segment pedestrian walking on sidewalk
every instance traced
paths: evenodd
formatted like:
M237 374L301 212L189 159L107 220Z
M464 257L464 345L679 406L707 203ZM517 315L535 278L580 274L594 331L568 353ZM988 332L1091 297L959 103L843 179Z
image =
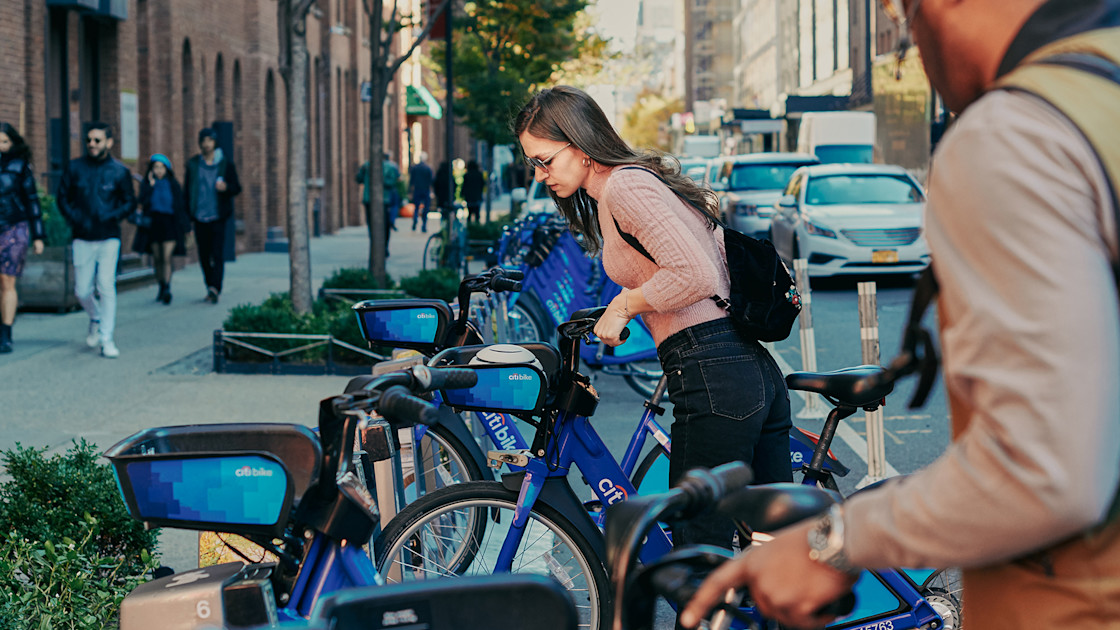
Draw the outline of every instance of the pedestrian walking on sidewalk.
M31 166L31 150L18 132L8 123L0 121L0 353L10 353L13 348L12 330L18 305L16 286L17 278L21 275L29 244L33 244L35 254L41 254L44 247L44 230L37 190Z
M72 244L75 275L75 294L90 320L86 343L92 348L99 348L103 357L116 358L120 354L113 337L116 317L116 276L121 246L120 222L136 210L136 199L131 173L126 166L111 156L110 151L114 142L112 128L104 122L94 122L87 125L85 155L70 161L61 178L57 198L59 210L70 226L74 238Z
M138 202L140 209L137 234L132 249L138 253L152 253L153 264L159 285L159 291L156 300L168 306L172 302L171 281L173 270L172 256L186 256L185 239L191 228L190 218L187 213L182 189L175 176L170 158L158 153L151 156L147 172L141 183Z
M400 199L397 189L397 183L400 178L400 169L390 158L389 153L383 153L383 172L382 176L383 188L383 202L384 214L385 256L389 257L389 248L390 232L395 230L395 221L400 204ZM362 164L356 176L356 182L362 186L362 202L365 207L368 225L372 228L373 223L371 212L370 181L371 171L368 160Z
M440 165L435 174L433 190L442 221L448 221L454 215L454 202L458 187L454 179L453 170L448 161L444 160Z
M422 231L426 232L427 215L430 208L433 178L433 171L427 163L428 157L427 152L421 152L419 162L409 169L409 190L414 209L412 231L416 230L417 221L421 221Z
M480 213L485 185L485 177L476 160L470 160L467 165L463 178L461 193L468 209L468 222L480 222Z
M188 211L193 221L200 265L207 291L206 301L217 304L221 293L224 274L224 257L227 221L233 216L233 198L241 192L241 187L234 163L217 145L217 132L211 128L204 128L197 134L201 153L188 160L183 189Z

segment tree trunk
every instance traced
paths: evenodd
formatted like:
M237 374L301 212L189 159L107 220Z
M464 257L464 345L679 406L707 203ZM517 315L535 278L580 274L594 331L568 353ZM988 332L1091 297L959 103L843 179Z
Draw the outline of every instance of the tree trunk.
M294 16L289 32L290 42L290 69L288 81L289 137L288 165L289 175L288 231L290 262L290 293L294 311L302 314L311 312L312 298L309 246L307 195L308 161L308 57L304 15Z
M316 74L317 80L317 94L319 134L317 180L321 186L319 194L320 201L317 228L324 233L332 233L336 227L332 219L333 189L332 133L331 86L332 79L330 45L324 45L321 50ZM330 42L330 28L328 19L321 19L321 42Z
M386 229L383 186L384 108L388 81L392 77L387 76L385 64L388 51L380 44L383 40L382 26L383 0L373 0L370 19L371 61L371 96L369 126L368 180L369 204L366 209L366 219L370 236L369 271L380 286L387 287L386 253ZM402 171L407 168L407 164L401 164Z

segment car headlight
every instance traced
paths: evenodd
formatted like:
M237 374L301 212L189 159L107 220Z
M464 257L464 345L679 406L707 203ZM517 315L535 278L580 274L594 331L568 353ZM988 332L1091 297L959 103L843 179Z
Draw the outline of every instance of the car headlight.
M811 235L835 239L837 237L836 233L832 230L819 225L810 221L805 222L807 232Z

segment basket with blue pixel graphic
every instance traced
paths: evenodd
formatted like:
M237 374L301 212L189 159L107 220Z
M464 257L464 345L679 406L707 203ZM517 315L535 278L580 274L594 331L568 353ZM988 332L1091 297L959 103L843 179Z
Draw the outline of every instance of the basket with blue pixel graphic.
M366 340L375 345L414 349L429 353L434 351L447 334L453 315L446 302L439 300L408 299L404 300L370 300L357 303L352 308L356 314L361 331Z
M111 462L127 506L133 516L150 526L256 534L274 537L281 535L291 512L318 478L323 458L319 440L311 430L297 425L265 423L231 423L153 428L138 432L110 448L105 455Z

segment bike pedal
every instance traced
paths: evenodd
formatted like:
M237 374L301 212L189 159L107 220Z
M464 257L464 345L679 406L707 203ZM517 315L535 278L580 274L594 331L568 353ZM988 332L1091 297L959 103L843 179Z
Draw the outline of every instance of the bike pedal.
M522 467L527 466L532 456L531 451L527 449L514 449L510 450L492 450L487 452L488 466L495 469L500 469L505 464Z

